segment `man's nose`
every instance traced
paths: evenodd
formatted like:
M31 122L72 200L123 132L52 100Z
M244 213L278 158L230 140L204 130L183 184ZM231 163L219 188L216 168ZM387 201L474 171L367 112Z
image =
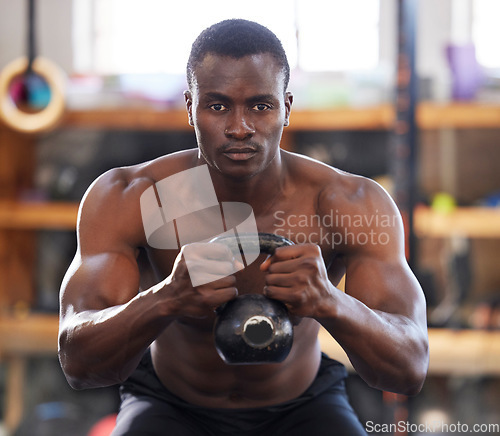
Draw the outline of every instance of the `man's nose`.
M253 124L243 112L244 111L234 111L228 118L226 127L224 133L227 137L239 140L243 140L251 137L255 134L255 129Z

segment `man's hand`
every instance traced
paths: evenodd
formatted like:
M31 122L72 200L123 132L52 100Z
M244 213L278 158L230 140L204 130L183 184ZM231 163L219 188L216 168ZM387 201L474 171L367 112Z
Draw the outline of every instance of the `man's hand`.
M266 279L265 295L283 302L289 309L292 315L303 317L321 318L327 316L328 309L333 304L334 288L329 279L319 246L312 244L304 244L277 248L274 254L261 264L261 270L267 271Z
M229 248L222 244L212 243L194 243L183 246L175 261L171 275L158 285L158 292L164 293L169 305L171 316L184 316L198 318L204 318L212 314L215 308L237 296L236 280L233 274L237 263ZM193 286L193 281L204 282L204 284L197 286Z

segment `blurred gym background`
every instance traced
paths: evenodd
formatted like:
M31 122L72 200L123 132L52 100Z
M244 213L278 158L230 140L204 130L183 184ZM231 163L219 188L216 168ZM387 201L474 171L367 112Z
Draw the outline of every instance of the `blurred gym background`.
M92 180L109 168L137 163L174 151L197 146L183 106L184 69L192 40L207 26L224 18L239 17L258 21L273 30L283 42L293 70L289 89L295 94L290 127L285 130L281 147L302 153L342 169L376 179L394 196L406 220L409 262L421 283L427 298L431 355L429 375L421 394L411 399L372 390L352 372L347 387L362 422L382 425L403 422L414 425L383 434L422 434L422 424L433 425L434 434L454 434L454 424L461 423L489 434L500 434L500 49L500 3L496 0L255 0L249 3L219 0L180 2L157 0L0 0L0 329L0 436L104 436L119 403L116 387L77 392L68 387L57 361L57 318L59 285L74 253L76 207ZM20 84L26 65L33 66L32 78ZM49 60L49 66L35 64L39 57ZM26 57L27 63L18 68L16 61Z

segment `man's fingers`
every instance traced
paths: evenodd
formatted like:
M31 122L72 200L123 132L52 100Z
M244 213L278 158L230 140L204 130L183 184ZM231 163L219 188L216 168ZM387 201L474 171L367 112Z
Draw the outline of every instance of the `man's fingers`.
M268 255L265 260L261 263L260 268L261 271L267 271L272 262L271 259L272 256L270 255Z
M291 258L286 260L278 261L273 261L273 258L270 258L271 262L266 270L270 274L291 273L297 270L302 263L302 259L298 258Z
M245 267L245 265L243 263L236 259L235 258L233 262L234 268L237 271L243 270Z
M232 261L222 260L198 259L194 259L186 258L186 263L191 275L192 273L199 274L204 274L222 277L233 274L235 269L234 265Z
M183 246L181 250L183 255L185 258L219 260L233 260L234 258L233 254L229 248L223 244L217 243L194 243Z
M238 291L236 287L228 287L215 290L211 289L207 289L204 293L204 301L207 306L215 309L224 303L238 296Z
M294 267L297 263L293 264L288 264L288 262L298 259L304 255L306 249L304 245L292 245L294 246L278 247L272 256L268 256L260 266L261 271L275 272L279 272L292 271Z
M291 274L285 273L281 274L277 273L276 274L272 273L274 274L269 274L265 277L265 281L267 286L288 287L292 287L295 283L295 278Z
M182 247L182 254L193 286L198 286L218 280L231 275L245 267L237 261L228 247L222 244L212 243L193 243Z
M297 298L294 294L290 293L288 288L270 285L266 285L264 288L264 295L269 298L273 298L282 302L288 306L295 305L297 302Z
M305 246L304 244L300 245L296 245L281 247L277 247L272 257L274 261L282 261L291 259L296 258L302 256L304 252Z

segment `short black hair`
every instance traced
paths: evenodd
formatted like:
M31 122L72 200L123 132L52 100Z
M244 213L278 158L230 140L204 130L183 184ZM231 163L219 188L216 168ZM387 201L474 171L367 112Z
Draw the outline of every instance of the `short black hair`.
M241 19L228 19L215 24L209 27L202 32L193 43L187 66L187 80L189 88L192 88L194 77L194 71L197 65L202 62L205 56L210 53L217 55L233 57L237 59L249 55L265 53L269 53L275 58L282 69L285 77L284 88L287 89L290 77L290 69L286 54L281 42L274 33L264 26L252 21Z

